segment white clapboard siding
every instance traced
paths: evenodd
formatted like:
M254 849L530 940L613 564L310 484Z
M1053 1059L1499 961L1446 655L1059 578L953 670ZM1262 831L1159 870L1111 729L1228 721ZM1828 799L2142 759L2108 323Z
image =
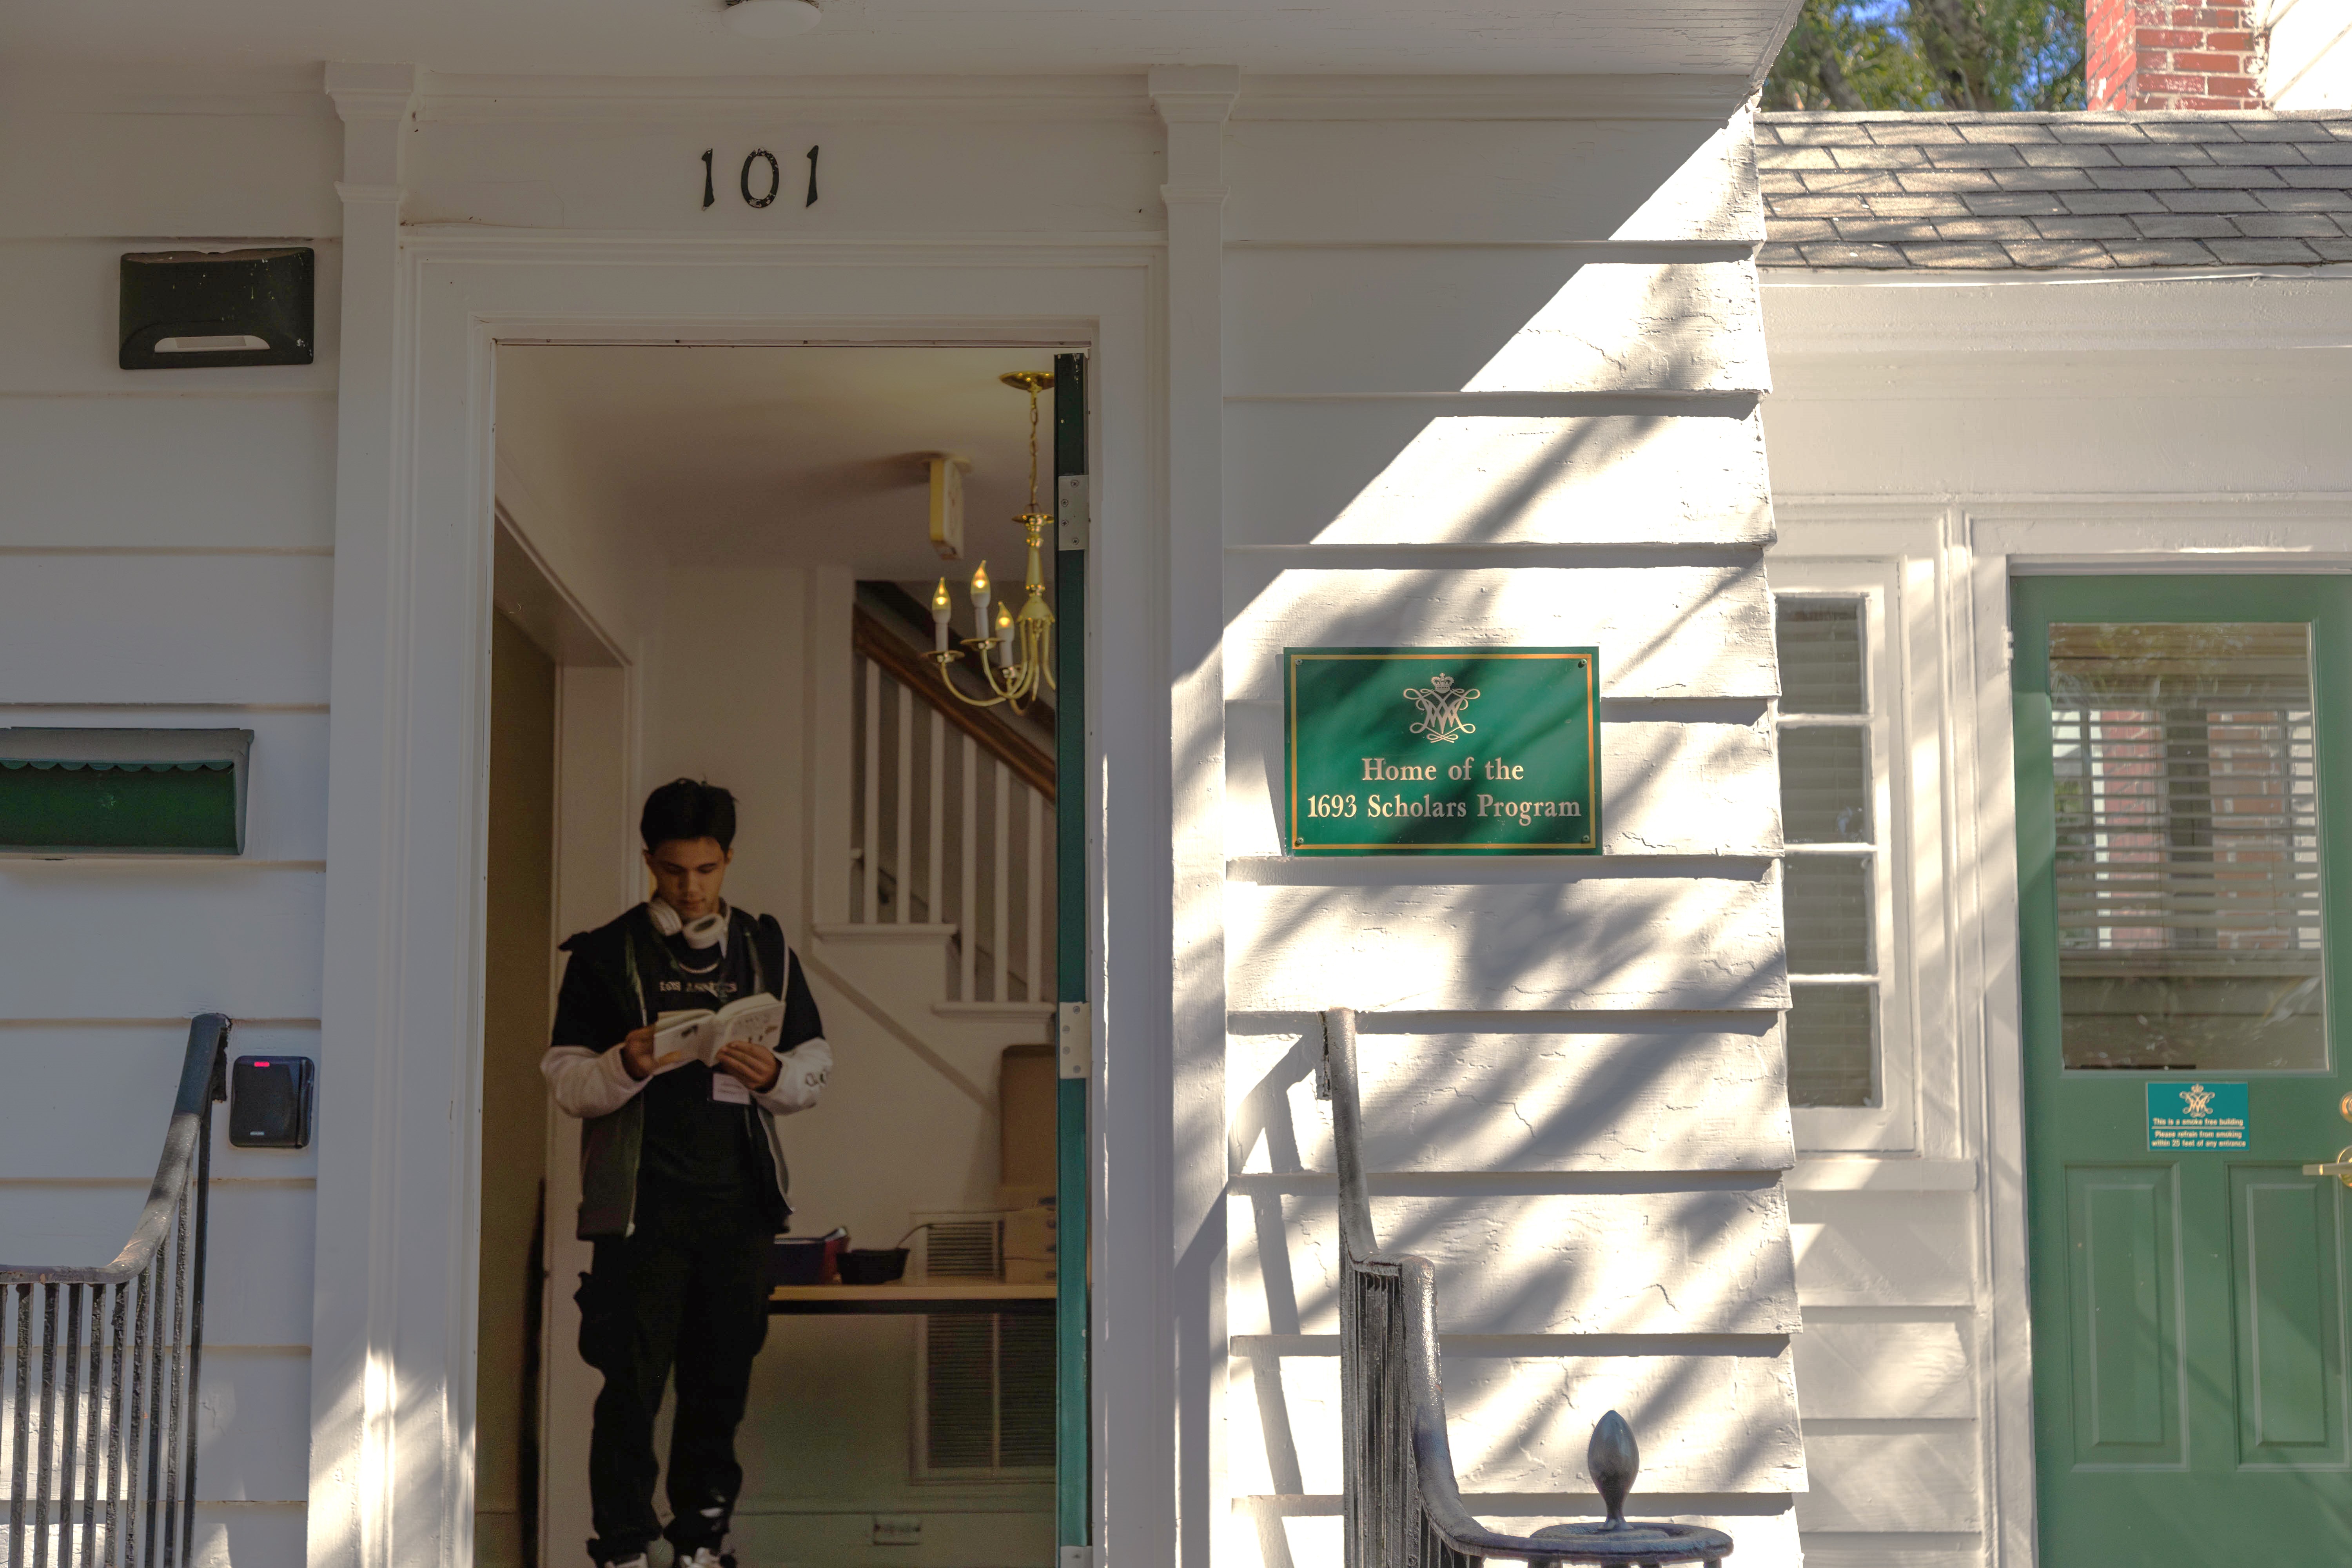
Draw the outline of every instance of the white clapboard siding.
M34 555L10 558L0 576L0 667L8 672L5 695L11 703L89 704L323 704L327 697L331 561L324 556Z
M1755 268L1746 260L1664 264L1601 261L1544 247L1465 247L1239 249L1229 253L1224 271L1229 303L1223 359L1228 397L1249 397L1525 392L1756 393L1769 386Z
M1340 569L1300 566L1278 553L1229 552L1225 573L1227 698L1280 702L1280 650L1288 646L1598 646L1602 693L1616 698L1760 698L1778 695L1769 597L1761 564L1429 569Z
M1661 720L1604 721L1601 728L1602 846L1608 855L1778 855L1781 842L1774 750L1760 702L1738 714L1707 715L1682 722ZM1233 702L1226 709L1225 848L1234 857L1281 854L1286 810L1281 705L1274 702Z
M299 1346L308 1343L311 1319L315 1195L310 1181L215 1181L210 1199L205 1322L205 1346ZM127 1240L146 1197L145 1184L0 1182L0 1258L11 1265L94 1266L110 1261Z
M1558 1355L1469 1353L1447 1346L1442 1368L1457 1479L1466 1491L1567 1493L1590 1491L1585 1454L1593 1424L1612 1408L1634 1426L1641 1447L1643 1490L1674 1492L1786 1491L1802 1487L1805 1457L1785 1411L1794 1394L1786 1342L1765 1339L1735 1353L1611 1355L1584 1352L1567 1341ZM1280 1342L1244 1340L1236 1344L1228 1428L1234 1487L1244 1493L1337 1493L1342 1489L1340 1361L1334 1349L1286 1354Z
M0 547L285 549L327 549L332 543L335 421L334 400L321 391L301 391L281 395L236 397L0 397L0 468L10 479L0 497Z
M1376 1196L1371 1206L1383 1247L1429 1257L1438 1265L1439 1326L1450 1334L1781 1334L1798 1327L1783 1200L1776 1185L1533 1195L1475 1185L1447 1196ZM1323 1193L1277 1192L1242 1176L1228 1212L1235 1255L1231 1310L1234 1332L1338 1332L1339 1248L1333 1197Z
M12 1112L0 1119L0 1180L110 1180L136 1184L142 1194L161 1154L185 1054L188 1027L175 1020L135 1024L0 1024L0 1077L11 1107L39 1108L38 1116ZM314 1150L238 1150L226 1145L227 1106L215 1105L212 1171L215 1177L311 1177L316 1163ZM231 1054L320 1056L318 1030L313 1026L236 1026L231 1035Z
M1780 1033L1769 1014L1757 1014L1739 1030L1717 1020L1632 1017L1609 1026L1560 1014L1547 1026L1531 1018L1505 1029L1383 1033L1378 1018L1362 1019L1358 1045L1364 1109L1366 1165L1372 1172L1460 1172L1781 1170L1793 1159ZM1229 1056L1230 1125L1237 1170L1278 1172L1334 1170L1331 1106L1315 1093L1322 1032L1312 1025L1304 1031L1234 1037Z
M1795 1339L1796 1363L1804 1415L1810 1419L1973 1419L1977 1410L1966 1324L1953 1318L1906 1321L1823 1320L1809 1312L1804 1331Z
M1811 1531L1951 1532L1977 1530L1982 1521L1979 1438L1972 1424L1941 1430L1822 1432L1808 1429L1804 1437L1812 1488L1797 1504L1798 1520L1811 1544Z
M1116 117L1020 119L985 111L973 119L863 120L854 136L824 129L839 123L824 107L805 106L799 115L780 100L774 119L732 125L619 123L602 114L567 121L555 112L536 123L475 123L461 101L427 100L404 161L404 177L413 194L402 213L407 225L458 223L574 230L654 230L776 239L837 236L985 234L1131 234L1160 229L1165 222L1163 132L1140 92L1128 94ZM743 160L758 147L771 148L781 163L782 200L752 209L739 196ZM821 202L803 204L810 144L824 145ZM698 208L704 149L713 149L719 201L705 213ZM766 165L751 170L753 191L765 188ZM1024 107L1036 109L1066 90L1059 88Z
M1722 415L1619 414L1570 416L1436 411L1420 402L1339 403L1263 401L1228 404L1223 424L1228 541L1234 545L1767 542L1772 526L1759 413L1728 406Z
M335 235L341 230L341 205L332 186L341 174L342 130L314 77L305 89L222 96L184 113L164 113L156 100L128 103L124 76L60 74L21 72L0 115L0 144L37 153L0 161L0 238L143 235L188 237L176 243L215 247L218 236ZM182 73L171 89L193 93L207 90Z
M315 362L310 365L124 371L120 366L120 257L129 252L185 248L181 240L130 238L148 230L131 229L117 239L26 239L0 245L0 298L39 302L39 309L20 310L12 323L8 353L0 356L0 394L31 393L164 396L277 397L302 389L332 395L337 384L334 354L340 312L339 272L334 247L318 247L314 313L320 340ZM234 248L244 243L284 244L283 238L247 242L223 237L205 240L205 248ZM208 176L207 189L221 183Z
M0 860L0 969L11 1016L34 1019L187 1017L208 1011L251 1018L314 1019L320 1015L323 871L194 859L62 861ZM89 966L94 942L130 957L93 977Z
M299 1502L306 1500L310 1359L304 1349L254 1350L215 1342L208 1310L200 1384L198 1490L204 1501Z
M1297 1011L1345 1004L1363 1010L1675 1009L1780 1008L1788 1005L1777 868L1770 863L1726 861L1706 875L1646 877L1570 876L1545 881L1353 885L1335 876L1318 885L1227 883L1228 1005L1244 1011ZM1430 876L1459 876L1461 870L1432 861Z
M1967 1193L1800 1193L1791 1197L1791 1213L1801 1299L1810 1306L1967 1306L1975 1300L1969 1238L1972 1235L1974 1205Z
M1250 81L1227 133L1226 168L1234 190L1226 208L1226 237L1238 243L1426 242L1433 237L1474 236L1489 242L1762 240L1764 221L1744 114L1730 125L1654 121L1252 121L1252 95L1271 89Z
M326 858L327 767L330 717L323 711L226 710L202 707L35 707L0 700L0 725L65 728L79 727L245 729L255 732L247 769L246 861L321 861ZM227 865L235 862L207 860L206 864ZM0 570L12 564L0 558Z

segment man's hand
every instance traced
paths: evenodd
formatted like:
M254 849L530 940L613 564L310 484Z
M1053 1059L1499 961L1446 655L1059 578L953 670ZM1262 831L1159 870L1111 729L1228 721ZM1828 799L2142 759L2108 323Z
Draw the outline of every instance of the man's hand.
M659 1070L683 1060L682 1053L674 1052L656 1057L655 1053L655 1028L648 1026L630 1032L621 1043L623 1065L633 1079L641 1082Z
M754 1093L764 1093L772 1088L781 1076L782 1061L774 1053L747 1041L736 1040L725 1044L718 1054L714 1066L736 1078Z

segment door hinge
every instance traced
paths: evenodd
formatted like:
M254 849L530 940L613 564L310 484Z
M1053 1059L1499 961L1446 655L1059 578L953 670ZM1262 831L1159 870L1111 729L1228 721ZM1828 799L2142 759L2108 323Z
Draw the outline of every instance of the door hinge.
M1058 1074L1061 1079L1082 1079L1088 1078L1091 1055L1090 1005L1085 1001L1057 1003L1056 1007L1056 1033Z
M1090 1547L1083 1545L1064 1545L1059 1550L1059 1568L1092 1568L1093 1554Z
M1057 549L1064 552L1085 551L1089 547L1090 521L1090 476L1084 474L1062 475L1058 479L1056 500Z
M2013 626L2004 627L2004 669L2013 668L2016 639Z

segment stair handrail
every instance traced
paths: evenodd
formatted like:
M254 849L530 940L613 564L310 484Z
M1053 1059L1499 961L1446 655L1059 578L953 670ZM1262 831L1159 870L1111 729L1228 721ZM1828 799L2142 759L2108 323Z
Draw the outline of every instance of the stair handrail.
M224 1094L228 1017L208 1013L192 1019L180 1079L155 1175L129 1238L112 1261L99 1266L0 1265L0 1315L13 1303L14 1332L0 1316L0 1335L14 1342L0 1380L10 1458L6 1478L6 1563L39 1568L141 1563L158 1568L181 1568L193 1553L199 1389L207 1245L211 1107ZM37 1293L42 1307L36 1358L33 1307Z
M1540 1565L1572 1563L1610 1567L1696 1563L1714 1568L1734 1549L1730 1536L1706 1527L1626 1519L1622 1509L1638 1468L1638 1450L1628 1425L1612 1410L1596 1426L1587 1461L1608 1511L1605 1520L1549 1526L1527 1538L1492 1531L1474 1516L1461 1498L1451 1452L1440 1370L1433 1262L1423 1257L1381 1250L1372 1219L1363 1153L1354 1010L1342 1007L1324 1012L1323 1085L1332 1107L1344 1279L1341 1292L1346 1568L1467 1568L1487 1558L1516 1559Z

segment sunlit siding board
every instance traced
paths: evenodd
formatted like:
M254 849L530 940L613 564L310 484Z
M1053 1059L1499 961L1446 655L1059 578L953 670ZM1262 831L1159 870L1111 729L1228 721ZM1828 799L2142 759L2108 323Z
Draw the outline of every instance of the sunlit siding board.
M1778 1021L1772 1015L1494 1013L1400 1021L1372 1018L1359 1037L1368 1168L1376 1173L1778 1171L1788 1163L1790 1137ZM1322 1038L1315 1017L1301 1013L1245 1015L1230 1042L1229 1116L1234 1169L1246 1173L1333 1171L1331 1104L1316 1097L1315 1067Z

